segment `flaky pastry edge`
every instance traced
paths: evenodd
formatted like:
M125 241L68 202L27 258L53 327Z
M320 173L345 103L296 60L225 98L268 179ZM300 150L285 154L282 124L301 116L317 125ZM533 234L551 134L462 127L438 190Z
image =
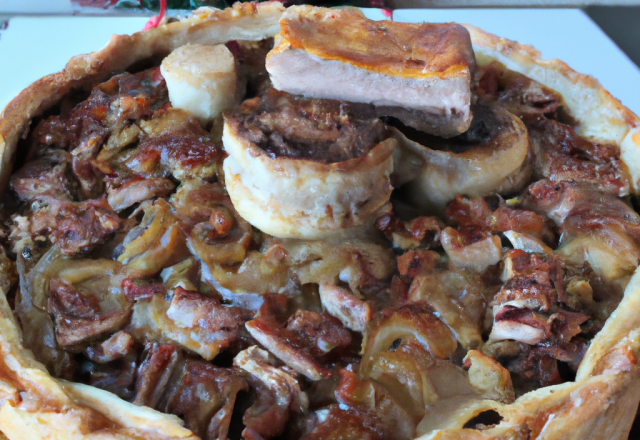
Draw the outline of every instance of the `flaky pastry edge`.
M636 271L626 289L623 300L591 343L574 381L526 393L510 406L491 401L463 402L451 412L441 414L442 425L420 439L496 439L500 438L575 439L625 439L633 421L640 396L640 368L636 360L640 353L640 273ZM3 292L0 296L0 429L11 439L49 438L54 439L80 439L84 438L117 439L136 438L197 439L177 417L131 404L108 392L92 387L52 378L29 350L23 347L21 332ZM279 32L278 20L284 9L279 3L250 4L245 2L223 11L199 10L190 19L127 36L116 36L100 51L72 58L63 71L43 78L24 90L0 113L0 189L5 190L10 176L19 140L28 132L31 120L51 108L66 94L75 89L90 89L112 75L123 71L139 61L167 55L171 50L187 43L217 44L236 39L260 39L273 36ZM634 192L640 192L640 119L614 98L593 78L576 72L559 60L542 60L536 49L489 34L466 24L471 36L479 65L495 60L559 92L579 124L577 131L586 138L620 145L623 160L632 176ZM496 409L504 419L495 427L484 430L461 429L469 418L489 409ZM622 350L632 354L632 363L625 365L608 364L608 358Z

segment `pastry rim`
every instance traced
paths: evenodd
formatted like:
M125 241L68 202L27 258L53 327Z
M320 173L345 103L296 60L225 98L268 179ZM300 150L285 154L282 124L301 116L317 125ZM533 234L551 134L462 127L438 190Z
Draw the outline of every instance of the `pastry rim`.
M517 438L524 428L544 423L540 438L621 438L619 426L631 426L640 396L640 368L637 364L625 371L596 372L604 356L620 347L626 347L637 356L640 352L640 317L633 311L640 308L640 271L636 271L627 287L622 301L593 340L580 366L576 381L539 389L521 396L514 404L504 405L490 401L505 419L493 429L482 431L455 428L438 430L420 438L426 439ZM22 344L20 331L4 294L0 292L0 351L2 366L13 372L13 377L5 376L0 384L0 429L17 438L84 438L86 434L96 438L127 438L127 432L157 438L197 438L177 417L125 402L109 392L85 385L54 379ZM50 108L72 89L95 86L111 74L123 71L137 61L159 54L202 37L202 32L240 17L254 19L254 13L259 9L275 16L284 10L278 2L256 6L249 4L235 5L233 9L213 12L206 18L199 16L129 36L116 36L100 51L72 58L63 71L43 78L20 93L0 114L0 188L6 188L19 138L29 127L30 121ZM465 25L471 34L474 48L481 64L490 59L496 59L510 69L518 71L558 91L564 98L579 122L578 132L583 136L620 145L623 160L631 172L634 192L640 192L640 119L607 92L591 76L579 74L559 60L542 60L536 49L492 35L472 26ZM126 429L119 434L98 431L91 433L83 420L84 409L98 411ZM47 403L59 405L59 412L28 408L35 398L48 396ZM600 399L578 403L581 393L595 391ZM75 427L75 432L69 432L65 427ZM581 406L581 411L566 410ZM574 105L587 103L578 109Z

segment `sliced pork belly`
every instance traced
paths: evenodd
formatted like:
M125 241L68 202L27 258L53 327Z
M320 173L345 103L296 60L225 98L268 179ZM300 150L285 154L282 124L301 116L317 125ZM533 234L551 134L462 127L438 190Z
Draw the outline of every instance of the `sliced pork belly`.
M414 24L367 20L360 11L317 8L309 6L295 6L288 9L280 19L281 37L276 46L268 55L266 66L274 86L280 90L311 97L341 100L375 105L377 114L396 117L412 127L438 136L451 137L466 131L471 121L471 82L475 68L475 60L469 35L466 29L456 24Z
M390 139L385 125L372 115L356 114L349 104L338 101L302 98L271 89L262 96L245 101L236 113L225 116L223 143L228 156L223 165L227 190L237 212L252 225L269 234L281 238L297 238L314 239L330 237L353 226L370 225L373 229L375 220L389 206L389 199L392 189L389 178L393 167L392 154L397 141Z

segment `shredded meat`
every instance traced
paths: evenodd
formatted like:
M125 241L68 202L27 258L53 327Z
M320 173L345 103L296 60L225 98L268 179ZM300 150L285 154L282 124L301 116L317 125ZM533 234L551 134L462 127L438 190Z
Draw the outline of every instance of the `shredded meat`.
M70 177L69 172L69 164L65 157L65 153L59 154L53 153L35 160L29 162L11 176L11 187L21 201L28 202L32 202L40 199L43 197L50 197L58 200L71 201L75 192L73 181Z
M58 201L50 198L46 198L47 205L35 212L31 218L31 234L38 235L51 231L51 241L57 244L63 253L70 256L84 254L106 241L115 232L119 229L122 221L107 203L105 199L100 199L77 202Z
M234 365L240 368L247 373L247 379L252 391L256 394L256 399L252 406L248 408L243 417L244 428L243 437L248 438L269 438L277 436L283 433L290 414L302 414L306 413L308 406L307 396L300 388L296 373L284 366L279 366L275 358L267 352L253 346L238 354L234 359Z
M232 116L241 123L241 133L264 150L273 158L280 156L312 160L324 163L341 162L362 156L387 137L385 125L371 114L359 118L350 104L338 101L306 98L296 96L271 88L259 98L255 98L242 104L239 112Z
M97 156L101 147L106 144L106 149L110 147L109 137L113 134L114 138L129 126L131 120L139 120L150 117L157 110L168 102L168 94L164 80L157 68L141 72L133 75L126 73L114 76L108 81L94 88L89 98L76 106L67 114L51 117L41 122L34 130L30 137L31 143L29 154L29 159L40 157L47 148L52 147L69 151L72 157L71 162L72 171L80 184L80 189L84 197L89 198L98 196L102 190L102 172L94 166L93 161Z
M64 281L55 278L50 280L50 296L48 302L48 310L54 317L56 327L55 332L58 344L62 346L72 346L92 339L103 334L117 331L128 320L131 310L130 308L122 309L101 313L97 298L82 294Z
M628 195L630 186L630 179L625 167L620 158L619 148L609 145L599 144L582 139L577 135L572 127L559 122L543 118L527 124L532 152L535 156L534 169L540 177L548 178L554 181L571 181L592 184L600 191L622 196Z
M136 393L133 403L140 406L143 405L157 409L161 399L166 391L167 385L172 374L177 368L181 360L181 353L173 345L151 342L146 344L145 350L146 355L137 370L135 388Z

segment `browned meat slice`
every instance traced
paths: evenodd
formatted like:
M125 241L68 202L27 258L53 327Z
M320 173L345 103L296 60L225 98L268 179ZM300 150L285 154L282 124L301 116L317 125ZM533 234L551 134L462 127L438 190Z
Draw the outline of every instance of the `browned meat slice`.
M464 132L471 122L471 83L475 69L475 62L469 34L465 28L456 24L413 24L393 22L377 22L366 19L361 12L297 6L287 9L280 22L282 39L268 55L266 66L275 88L310 97L374 104L380 114L395 116L414 127L440 136L449 137Z
M252 337L279 359L296 371L312 380L318 380L330 376L330 371L318 363L312 356L309 349L292 330L280 327L273 319L262 317L258 317L246 323L246 327Z
M153 408L157 408L165 392L172 374L178 368L182 358L180 351L170 344L160 344L153 342L149 342L145 348L145 356L137 371L135 388L136 392L133 403L137 405L145 405Z
M373 315L373 308L371 304L358 298L346 288L338 286L332 283L322 283L319 289L320 299L323 306L329 314L339 319L344 326L354 331L363 332L367 324L371 319Z
M173 298L166 314L179 328L191 329L194 339L211 344L214 343L223 348L228 346L237 339L239 327L250 317L248 312L238 307L223 306L217 298L205 296L197 292L192 292L179 287L174 290Z
M629 194L630 184L630 178L625 166L620 157L620 150L617 146L595 143L581 138L570 125L543 118L527 123L531 148L535 158L534 163L534 169L537 175L555 181L572 181L594 185L599 191L611 193L618 196L624 196Z
M278 436L284 432L285 426L292 413L303 414L307 412L308 402L306 394L301 391L299 382L296 378L297 374L285 367L279 367L275 358L267 352L253 346L238 354L234 359L234 365L248 373L248 381L251 389L256 395L256 402L248 408L243 417L245 429L242 435L246 438L257 439L261 438L266 439Z
M56 338L60 346L73 346L104 334L117 331L125 324L130 315L131 308L119 309L101 313L98 298L90 295L83 295L70 285L59 279L50 279L50 296L48 302L48 310L54 317Z
M185 426L191 430L203 440L227 440L229 427L238 391L249 389L247 383L234 368L218 368L206 362L201 361L187 360L181 371L181 375L165 406L162 410L180 417L185 421Z
M40 199L44 196L65 201L72 201L74 192L73 183L70 177L69 170L69 165L62 151L61 154L51 154L33 161L29 162L12 175L11 180L11 187L21 201L28 202L32 202Z
M122 331L118 331L105 341L98 344L93 344L85 349L84 354L91 360L98 363L107 363L124 357L132 351L134 341L129 333Z
M312 356L321 356L326 354L335 348L348 347L351 343L352 338L350 333L341 323L338 319L325 312L321 314L315 312L304 310L297 310L295 314L289 318L287 325L287 329L295 334L298 338L303 346L307 348Z
M370 440L382 440L390 438L387 431L384 421L373 411L359 407L342 409L337 403L328 408L318 411L319 422L310 433L303 437L302 440L340 440L347 439Z
M107 199L109 204L113 209L118 212L135 204L158 197L166 197L172 192L175 187L174 183L168 179L164 178L152 178L146 179L139 177L129 180L117 188L107 187L108 198Z

